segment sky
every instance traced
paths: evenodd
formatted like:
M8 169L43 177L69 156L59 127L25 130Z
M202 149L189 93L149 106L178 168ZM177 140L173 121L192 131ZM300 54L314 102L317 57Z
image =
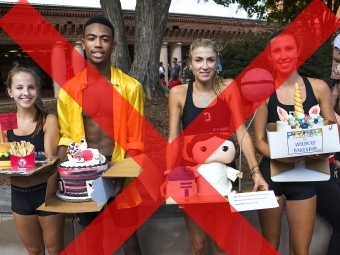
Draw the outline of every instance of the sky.
M196 0L172 0L170 8L170 12L172 13L195 14L200 15L215 16L226 17L247 18L246 12L243 10L237 10L237 5L235 4L231 5L227 8L217 4L212 0L206 3L202 0L198 4ZM100 7L99 0L28 0L28 2L33 3L60 5L82 6L91 7ZM135 8L136 0L121 0L122 8L132 10ZM1 0L1 2L17 2L14 0Z

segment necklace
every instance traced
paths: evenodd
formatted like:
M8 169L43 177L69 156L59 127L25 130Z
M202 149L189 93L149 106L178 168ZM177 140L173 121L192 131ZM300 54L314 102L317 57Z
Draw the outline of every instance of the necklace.
M203 93L199 92L198 88L196 86L195 92L194 92L198 98L197 98L200 103L205 107L206 106L211 102L212 98L213 94L212 96L211 91L209 91L205 93ZM195 86L195 83L192 84Z

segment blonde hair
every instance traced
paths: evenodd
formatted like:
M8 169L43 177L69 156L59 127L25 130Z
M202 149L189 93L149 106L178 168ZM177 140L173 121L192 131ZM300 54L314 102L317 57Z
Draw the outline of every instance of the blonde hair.
M202 38L198 39L196 39L191 45L189 51L189 60L191 63L192 59L192 52L195 48L200 47L208 47L210 48L215 52L218 58L219 49L220 50L217 44L213 40ZM212 87L214 91L217 96L221 96L223 94L221 93L223 90L223 78L218 76L216 70L214 70L214 74L212 78Z

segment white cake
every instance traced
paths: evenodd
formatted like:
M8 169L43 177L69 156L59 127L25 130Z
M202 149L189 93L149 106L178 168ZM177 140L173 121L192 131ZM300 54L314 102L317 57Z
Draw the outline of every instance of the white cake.
M280 120L276 122L276 129L278 132L283 131L292 131L297 130L297 131L309 129L314 129L319 128L324 126L324 120L320 114L320 108L318 104L314 106L309 110L309 114L305 114L303 107L303 102L300 89L298 83L296 83L294 93L294 115L288 114L286 110L278 106L277 109L278 116Z
M279 107L277 107L277 111L280 119L281 120L276 122L276 130L280 132L281 131L290 131L299 130L312 129L319 128L324 126L324 119L319 114L320 110L319 105L315 105L317 106L312 107L308 114L299 114L296 116L289 114L283 109Z

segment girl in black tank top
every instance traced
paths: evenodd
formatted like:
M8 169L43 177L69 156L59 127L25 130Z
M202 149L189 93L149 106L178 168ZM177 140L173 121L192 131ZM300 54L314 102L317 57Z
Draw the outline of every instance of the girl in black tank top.
M172 170L180 160L181 156L186 160L187 158L193 160L186 152L186 143L195 135L205 133L214 133L219 132L231 134L235 131L230 129L230 118L233 117L234 126L237 128L236 135L239 143L244 132L243 146L245 155L250 169L254 169L254 190L260 189L265 191L268 187L259 170L250 136L245 130L241 99L239 93L238 86L231 80L224 80L218 77L216 70L218 55L218 49L216 44L212 41L208 39L198 39L190 46L189 57L189 65L195 77L195 82L193 83L175 86L170 90L169 101L169 134L166 158L167 158L167 169L166 173ZM207 236L205 230L198 226L197 224L188 214L184 213L184 217L190 238L191 246L191 254L195 253L194 247L197 245L203 249L202 255L206 250ZM220 237L224 237L231 225L230 208L225 207L223 210L212 210L212 217L215 221L213 228ZM196 204L196 213L206 216L207 210L207 204ZM213 241L214 254L221 254L221 248ZM183 143L180 143L178 137L182 135L180 134L183 127ZM164 184L161 190L165 196ZM201 227L206 225L205 222L200 222ZM205 150L204 145L200 150ZM183 149L179 147L183 144Z
M266 181L269 185L269 189L273 190L278 199L279 208L260 210L258 212L263 235L275 249L279 249L278 245L280 240L281 220L284 205L283 196L285 196L286 212L289 217L289 249L292 254L308 254L314 226L316 206L316 195L315 182L274 182L271 180L269 146L267 142L266 129L267 123L274 123L279 120L277 110L277 105L289 112L294 111L293 103L295 83L299 85L302 96L304 100L303 105L304 112L308 114L311 107L319 104L324 119L329 120L335 120L329 88L325 82L315 79L309 79L298 74L296 65L300 51L299 41L292 31L286 29L279 35L278 33L274 35L268 48L268 59L270 59L273 67L276 86L282 86L266 102L262 104L258 110L254 121L255 139L255 143L257 151L264 156L260 166L261 171ZM308 159L308 157L300 157L275 159L284 163L293 163ZM328 155L320 155L319 158L324 158ZM277 144L277 146L287 146L284 144ZM339 250L336 254L340 254Z
M287 105L283 104L278 100L276 90L270 97L268 103L268 123L275 123L275 122L280 120L278 116L277 110L277 106L281 107L282 108L287 111L288 115L290 113L294 114L294 105ZM305 114L309 114L308 113L311 108L319 103L314 94L311 83L309 81L305 76L301 76L305 85L306 93L306 98L304 102L303 103L303 107Z
M206 108L199 108L194 105L193 98L193 84L194 83L190 82L187 89L186 98L181 119L183 129L185 135L191 135L207 133L220 132L230 132L230 113L228 105L225 101L218 97L215 104ZM195 125L189 125L194 121L195 119ZM203 113L204 109L206 111Z
M64 247L63 238L65 215L56 213L40 211L36 209L45 202L46 188L48 179L52 173L45 170L42 170L30 176L11 176L11 207L18 232L29 254L45 254L45 243L50 254L60 254ZM46 155L47 157L56 156L60 137L58 121L54 115L48 114L35 105L39 91L38 87L39 79L34 72L29 69L19 67L9 71L7 82L7 92L16 104L17 110L16 116L18 125L17 129L7 131L6 135L8 142L19 142L24 140L32 143L35 147L36 155L41 156Z
M44 133L42 129L38 132L38 134L34 136L35 131L36 133L37 125L33 133L28 135L18 136L14 134L13 130L9 130L7 131L7 135L8 141L15 142L25 141L34 144L35 148L35 154L38 156L43 156L45 155L44 144Z

